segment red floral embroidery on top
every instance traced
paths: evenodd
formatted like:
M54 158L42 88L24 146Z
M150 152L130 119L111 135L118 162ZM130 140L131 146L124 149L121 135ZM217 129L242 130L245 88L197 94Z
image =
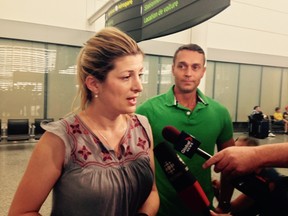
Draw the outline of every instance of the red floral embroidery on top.
M141 147L144 151L145 147L146 140L142 140L139 136L137 146Z
M76 124L71 124L70 126L74 135L76 133L82 134L82 132L81 132L79 123L74 123Z
M83 146L81 151L80 149L78 152L80 155L81 153L83 157L86 161L88 157L88 156L92 154L86 147L87 146Z
M127 147L124 154L125 157L129 155L133 155L132 154L130 147L131 146L127 146Z
M133 127L136 127L140 125L140 124L137 118L135 117L133 118L132 119L134 124L131 125L131 129L133 129Z
M102 150L102 155L103 161L110 160L112 160L111 155L110 156L109 152L103 152Z

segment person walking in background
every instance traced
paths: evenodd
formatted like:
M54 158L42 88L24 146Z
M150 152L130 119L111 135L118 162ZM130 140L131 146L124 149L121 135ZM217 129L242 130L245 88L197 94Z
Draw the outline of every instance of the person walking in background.
M283 114L281 111L281 108L280 107L276 107L275 110L274 115L273 113L274 119L274 124L279 124L284 126L284 133L288 135L288 120L284 119Z
M173 57L172 73L174 77L175 85L171 86L168 92L149 99L137 107L136 113L143 114L149 119L152 129L155 146L164 141L162 134L163 128L168 125L176 127L179 131L183 130L192 135L201 142L200 148L213 155L216 143L219 151L234 144L232 123L228 110L222 105L203 94L198 88L200 82L206 71L205 62L205 54L202 48L195 44L188 44L178 48ZM155 162L156 172L156 182L160 198L160 206L158 215L163 216L182 216L193 215L191 212L179 198L175 190L167 179L158 162ZM193 155L192 159L179 154L179 155L188 166L190 171L194 174L203 188L211 204L213 199L213 191L211 181L211 170L203 170L202 165L205 160L197 155ZM219 200L219 205L216 211L220 213L229 211L229 205L233 189L226 178L222 175L221 182L221 192Z
M87 215L112 216L156 215L159 205L159 198L154 178L153 140L150 126L146 117L134 114L136 107L137 98L142 90L141 78L143 71L143 53L134 40L116 28L109 27L102 30L88 40L80 52L77 64L77 71L79 86L79 94L81 98L81 106L79 112L63 119L43 126L46 131L35 147L26 171L16 192L9 211L9 216L29 214L30 215L37 215L43 203L53 188L53 197L51 215L83 216Z

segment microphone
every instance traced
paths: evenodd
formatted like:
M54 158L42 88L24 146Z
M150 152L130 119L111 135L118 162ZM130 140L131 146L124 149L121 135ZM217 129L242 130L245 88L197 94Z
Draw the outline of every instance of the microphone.
M199 148L200 144L201 144L196 138L189 134L183 131L180 133L177 129L172 126L167 126L162 129L162 134L165 139L173 144L175 149L191 159L195 152L202 157L207 160L212 157L210 154ZM255 173L246 175L235 178L231 181L233 186L240 191L249 197L255 200L263 203L268 201L265 200L269 194L269 187L266 181Z
M191 211L195 214L201 213L205 215L210 215L209 208L210 203L207 197L199 183L192 173L190 171L188 167L180 157L176 153L172 147L168 143L162 142L157 145L154 149L154 154L162 169L166 175L168 179L174 188L181 199Z
M162 133L163 137L168 141L174 144L175 149L191 159L195 152L203 158L207 160L212 157L210 154L199 148L199 147L201 143L196 138L191 135L186 133L187 132L181 131L181 132L174 127L172 126L167 126L163 128Z

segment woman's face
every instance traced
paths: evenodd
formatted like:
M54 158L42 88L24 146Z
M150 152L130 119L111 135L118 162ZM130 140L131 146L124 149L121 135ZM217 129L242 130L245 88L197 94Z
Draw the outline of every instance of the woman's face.
M137 55L132 55L119 58L115 60L115 68L109 72L105 81L105 82L99 84L98 93L98 98L95 100L99 100L100 104L102 104L106 111L115 112L115 114L133 113L136 109L137 98L139 94L143 89L141 81L141 77L143 73L143 57L142 53Z

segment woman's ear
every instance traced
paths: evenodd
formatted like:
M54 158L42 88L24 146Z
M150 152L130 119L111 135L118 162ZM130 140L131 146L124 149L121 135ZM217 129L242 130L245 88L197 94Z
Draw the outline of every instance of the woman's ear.
M100 83L98 79L91 75L90 75L86 77L85 82L85 83L87 87L92 93L97 94L98 94L99 90Z

